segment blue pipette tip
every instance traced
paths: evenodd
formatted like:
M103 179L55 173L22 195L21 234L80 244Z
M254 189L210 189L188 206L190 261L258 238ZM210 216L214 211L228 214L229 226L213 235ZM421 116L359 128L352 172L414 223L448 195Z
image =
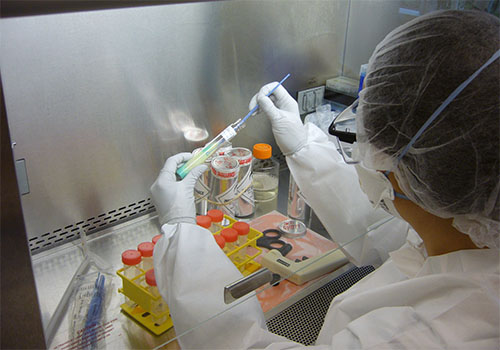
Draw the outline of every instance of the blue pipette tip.
M243 117L236 127L236 128L240 128L253 113L256 112L259 107L258 103L245 117ZM282 85L284 81L290 77L290 73L288 73L270 92L265 96L270 96L278 87Z

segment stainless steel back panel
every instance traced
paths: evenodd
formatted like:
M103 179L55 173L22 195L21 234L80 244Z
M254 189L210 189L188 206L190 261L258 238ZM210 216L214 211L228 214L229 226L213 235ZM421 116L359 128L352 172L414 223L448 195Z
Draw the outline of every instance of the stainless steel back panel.
M340 74L349 1L291 1L236 1L156 6L1 19L1 74L15 159L24 159L30 192L22 196L23 213L32 251L39 251L73 238L79 230L92 231L154 209L149 198L149 189L167 156L183 151L190 151L207 141L193 139L191 130L205 129L211 138L228 124L247 112L249 100L264 83L280 79L288 72L293 76L285 85L292 94L305 87L319 85L328 78ZM250 148L255 142L268 142L275 146L268 120L251 120L232 144Z
M343 65L343 75L351 78L358 79L361 65L367 63L377 44L384 39L387 34L397 27L413 19L418 16L432 11L444 9L463 9L466 5L466 1L470 7L474 1L474 6L481 8L488 4L489 0L475 0L475 1L463 0L350 0L348 27L345 44L345 57Z

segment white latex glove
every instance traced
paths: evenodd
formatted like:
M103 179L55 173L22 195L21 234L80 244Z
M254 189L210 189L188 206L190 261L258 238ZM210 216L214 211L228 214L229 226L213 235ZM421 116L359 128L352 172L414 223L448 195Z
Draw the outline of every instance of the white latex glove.
M161 225L167 223L171 224L181 222L196 223L195 216L194 187L199 176L207 170L207 165L200 165L194 168L180 181L176 181L176 169L183 163L187 161L192 157L192 153L180 153L168 158L164 166L155 182L150 189L153 201L156 207Z
M306 133L305 128L301 120L297 102L289 94L284 87L280 85L269 97L265 96L279 83L274 82L265 85L260 90L251 100L249 106L250 110L259 104L259 109L267 115L272 125L272 130L277 144L285 156L291 155L300 150L306 143Z

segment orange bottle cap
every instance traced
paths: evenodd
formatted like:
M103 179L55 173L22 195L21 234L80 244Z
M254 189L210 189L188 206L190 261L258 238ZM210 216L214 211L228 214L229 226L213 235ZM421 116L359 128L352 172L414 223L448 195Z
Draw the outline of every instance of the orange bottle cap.
M266 159L271 158L272 154L272 146L268 144L262 143L258 143L253 146L253 156L258 159Z
M221 222L223 219L224 214L223 213L221 210L216 209L212 209L207 212L207 216L209 216L212 220L212 222Z
M231 243L236 241L238 237L238 233L235 229L231 228L226 228L222 230L220 234L223 236L226 242Z
M198 225L208 229L209 228L210 228L212 221L211 217L206 215L200 215L196 217L197 226Z
M240 222L235 222L232 226L238 233L240 235L247 235L249 232L250 228L249 224L245 222L239 221Z
M147 271L145 275L146 283L151 286L157 286L157 285L155 277L154 269L151 269Z
M160 235L157 235L152 238L153 245L154 244L156 244L158 240L162 237L161 233Z
M128 265L130 266L139 264L141 261L141 254L139 251L135 250L127 250L122 253L122 260L123 264Z
M153 257L154 245L152 242L143 242L138 245L137 249L141 254L144 257Z
M225 238L219 234L214 236L215 240L221 249L223 249L225 246Z

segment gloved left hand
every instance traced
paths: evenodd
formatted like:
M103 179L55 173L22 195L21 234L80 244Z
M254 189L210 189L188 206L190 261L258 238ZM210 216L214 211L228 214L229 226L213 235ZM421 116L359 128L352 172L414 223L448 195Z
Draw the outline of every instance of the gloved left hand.
M162 225L166 223L178 223L183 222L196 223L195 216L194 187L197 180L207 169L207 165L200 165L191 170L182 180L176 182L176 169L183 163L187 161L192 157L192 153L180 153L168 158L164 166L155 182L151 187L152 198L157 210L160 223Z

